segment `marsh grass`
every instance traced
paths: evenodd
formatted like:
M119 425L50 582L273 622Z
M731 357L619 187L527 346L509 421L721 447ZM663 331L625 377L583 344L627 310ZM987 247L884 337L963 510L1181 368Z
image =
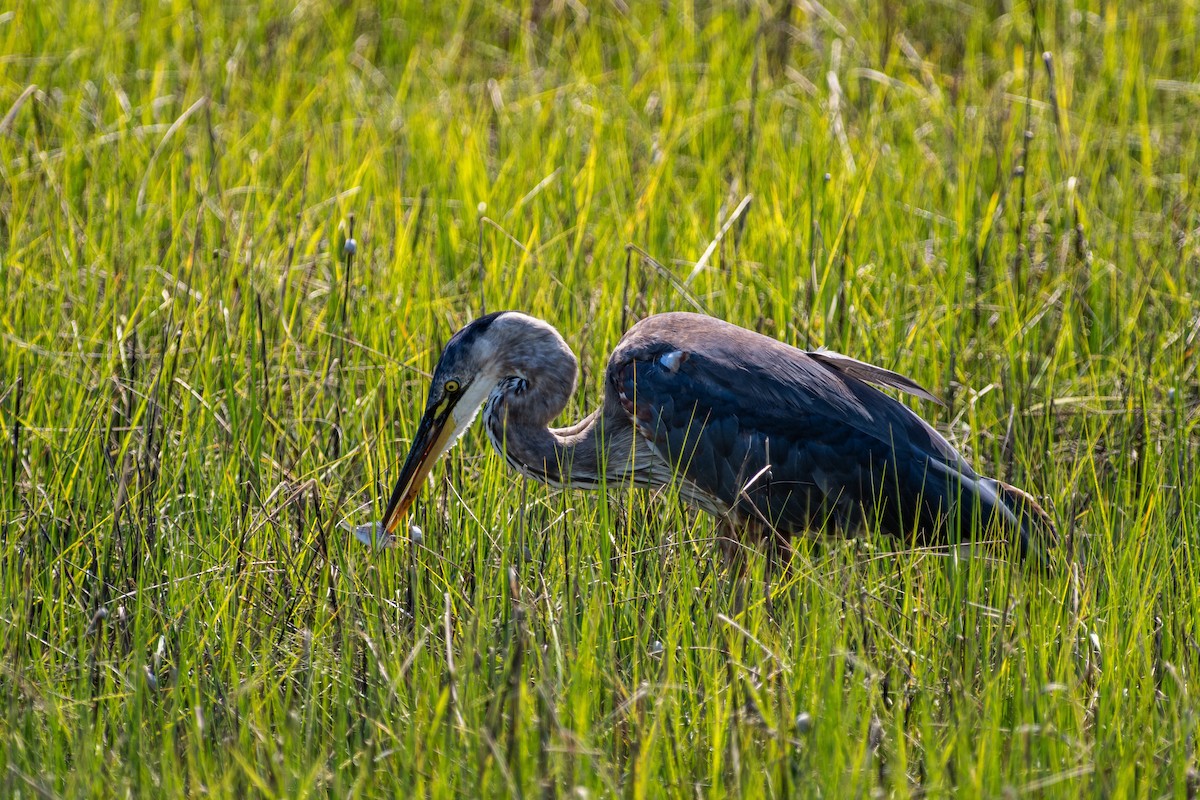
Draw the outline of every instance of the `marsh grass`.
M0 16L0 413L4 434L0 480L0 794L7 796L649 796L1194 795L1197 789L1200 484L1197 480L1197 69L1196 3L1152 4L630 4L406 4L86 4L48 0ZM558 493L514 478L474 430L436 473L415 513L424 541L375 557L336 525L375 518L416 424L439 345L483 307L522 309L554 322L582 358L574 415L598 402L604 359L628 322L657 311L696 308L802 346L823 345L906 372L947 399L949 408L920 407L980 468L1046 497L1064 535L1060 566L1046 575L993 558L958 558L878 538L803 542L785 570L750 552L740 573L720 558L710 519L687 512L672 492Z

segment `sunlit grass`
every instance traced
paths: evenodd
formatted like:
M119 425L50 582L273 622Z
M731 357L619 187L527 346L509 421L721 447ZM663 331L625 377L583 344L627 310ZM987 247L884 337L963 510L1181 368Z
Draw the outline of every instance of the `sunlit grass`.
M767 795L1193 795L1197 789L1200 484L1197 480L1200 210L1195 198L1200 63L1196 4L852 4L766 4L448 5L23 3L0 17L0 495L0 796L180 796ZM907 373L949 402L918 408L983 470L1044 496L1063 533L1062 564L1049 574L987 558L959 559L878 538L802 541L788 569L750 553L740 574L720 556L711 519L685 511L673 492L557 493L514 477L474 430L436 472L415 511L423 542L375 556L337 526L376 518L416 424L439 345L483 308L520 308L556 324L582 359L574 416L598 403L606 355L632 321L657 311L699 309L801 346L826 346ZM353 260L337 244L353 224Z

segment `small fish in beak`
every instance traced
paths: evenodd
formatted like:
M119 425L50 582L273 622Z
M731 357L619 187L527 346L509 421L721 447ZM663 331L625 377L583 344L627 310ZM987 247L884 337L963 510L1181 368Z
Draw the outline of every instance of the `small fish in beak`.
M341 527L351 533L356 540L376 550L381 550L398 546L400 539L386 530L381 522L377 521L353 526L346 522L341 523ZM409 527L409 541L415 546L422 546L424 542L423 530L418 526L412 523Z
M383 550L397 545L396 537L386 531L380 521L373 521L368 523L353 526L347 522L342 522L341 527L350 532L356 540L376 550Z
M353 525L343 520L338 528L349 531L350 535L368 547L382 551L391 547L400 547L400 537L388 533L384 528L382 522L369 522L359 525ZM422 531L420 525L408 525L408 540L418 547L425 545L425 531Z

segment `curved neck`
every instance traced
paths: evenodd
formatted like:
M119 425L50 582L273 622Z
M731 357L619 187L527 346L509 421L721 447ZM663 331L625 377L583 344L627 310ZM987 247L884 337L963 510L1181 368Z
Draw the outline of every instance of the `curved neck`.
M562 412L575 389L577 362L573 354L565 346L538 353L536 370L528 368L519 357L510 360L505 371L510 374L498 383L488 399L484 415L485 428L494 448L517 470L527 476L555 486L594 487L600 484L603 468L599 409L577 422L564 428L550 428L549 424Z
M593 412L578 423L566 428L554 429L543 426L522 424L514 414L506 414L501 403L494 414L490 405L485 417L487 433L494 447L507 461L511 467L524 475L555 487L596 488L602 483L600 435L597 423L599 412Z

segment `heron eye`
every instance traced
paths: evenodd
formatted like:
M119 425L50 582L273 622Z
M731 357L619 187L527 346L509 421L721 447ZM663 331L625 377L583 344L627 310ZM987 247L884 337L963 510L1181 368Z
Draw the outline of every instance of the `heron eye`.
M448 380L444 385L444 389L447 394L454 394L458 392L460 388L460 386L458 382L454 380Z

